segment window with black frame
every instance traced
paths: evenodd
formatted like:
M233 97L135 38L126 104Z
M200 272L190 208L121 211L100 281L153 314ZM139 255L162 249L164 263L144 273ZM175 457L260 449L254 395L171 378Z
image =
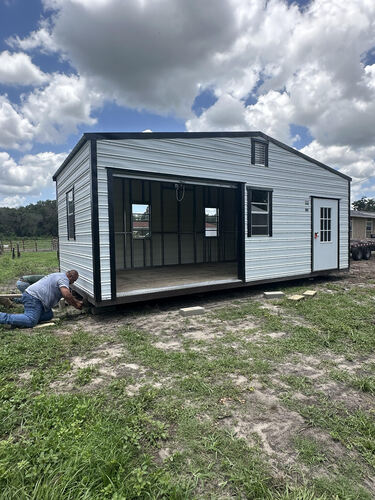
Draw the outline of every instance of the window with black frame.
M133 239L143 239L150 238L151 236L150 218L151 208L149 204L132 204L132 235Z
M68 240L75 240L75 210L74 193L74 189L72 189L66 193L66 199L67 221L67 234Z
M272 191L268 190L254 189L247 189L248 199L248 236L272 236Z
M218 237L219 235L219 210L218 208L210 207L206 207L205 210L205 237Z

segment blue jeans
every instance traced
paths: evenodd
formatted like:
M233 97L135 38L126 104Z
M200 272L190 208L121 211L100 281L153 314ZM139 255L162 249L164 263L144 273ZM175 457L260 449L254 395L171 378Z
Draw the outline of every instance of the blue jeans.
M26 289L27 289L29 285L30 287L30 283L26 282L22 280L18 280L16 284L16 285L18 289L21 293L24 293Z
M24 306L24 313L16 314L0 313L0 324L7 324L20 327L32 328L42 321L50 321L53 317L53 313L51 309L45 310L41 301L25 292L22 294L22 302Z
M31 284L22 280L18 280L16 284L19 291L23 294L30 285ZM14 298L11 300L15 303L22 303L22 298Z

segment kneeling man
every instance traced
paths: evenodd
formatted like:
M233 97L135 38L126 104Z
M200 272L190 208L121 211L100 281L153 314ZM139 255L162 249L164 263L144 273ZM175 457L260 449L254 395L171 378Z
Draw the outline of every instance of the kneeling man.
M56 306L62 297L71 305L78 309L82 309L83 302L75 299L69 289L69 285L75 282L78 278L78 273L75 269L64 273L54 273L46 276L28 287L22 295L22 303L24 306L24 314L16 314L0 313L0 324L6 324L18 327L32 328L40 322L52 320L53 316L52 308Z

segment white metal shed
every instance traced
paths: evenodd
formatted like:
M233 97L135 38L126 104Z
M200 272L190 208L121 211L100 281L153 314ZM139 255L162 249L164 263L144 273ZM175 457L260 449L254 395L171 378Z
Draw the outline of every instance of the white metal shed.
M60 269L64 271L73 268L80 273L75 288L95 306L116 304L170 296L313 276L335 270L344 270L349 268L349 234L350 178L343 174L260 132L209 132L205 133L89 133L84 135L55 174L58 209Z

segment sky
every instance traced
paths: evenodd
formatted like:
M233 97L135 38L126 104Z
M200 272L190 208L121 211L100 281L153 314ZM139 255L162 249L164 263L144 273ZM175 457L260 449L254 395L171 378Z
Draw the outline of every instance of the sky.
M52 175L84 132L119 131L261 131L353 177L352 198L375 197L375 0L297 0L0 0L0 206L16 207L56 197Z

